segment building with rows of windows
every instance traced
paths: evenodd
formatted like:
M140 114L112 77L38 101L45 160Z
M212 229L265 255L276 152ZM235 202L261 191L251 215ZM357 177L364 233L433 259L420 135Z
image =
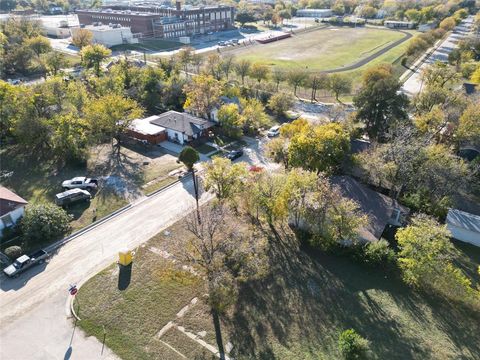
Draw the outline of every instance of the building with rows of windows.
M142 38L175 38L231 29L234 27L235 7L220 5L216 6L190 7L186 6L182 8L178 0L175 7L166 6L142 5L111 5L107 8L97 9L84 9L76 11L81 25L104 24L119 24L126 27L130 27L135 37Z

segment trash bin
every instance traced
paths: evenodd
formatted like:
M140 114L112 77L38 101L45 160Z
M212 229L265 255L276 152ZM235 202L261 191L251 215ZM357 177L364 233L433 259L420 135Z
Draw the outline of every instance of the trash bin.
M119 251L119 264L123 266L127 266L131 264L132 260L132 251L126 248Z

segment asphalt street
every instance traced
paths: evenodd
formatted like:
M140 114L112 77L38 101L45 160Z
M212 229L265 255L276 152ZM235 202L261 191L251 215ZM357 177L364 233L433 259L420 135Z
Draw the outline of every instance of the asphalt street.
M414 96L422 91L423 85L422 74L425 69L437 61L443 62L447 62L449 53L458 46L458 42L463 39L468 35L473 23L473 17L471 16L461 22L452 32L438 47L410 76L405 82L402 88L402 91L409 96ZM405 75L409 75L407 71Z
M46 264L34 268L14 279L1 278L0 289L0 360L61 359L115 359L114 355L106 348L101 355L102 345L94 338L86 339L78 329L74 331L72 319L67 319L67 301L69 296L68 289L70 284L76 284L101 270L116 260L118 251L124 247L133 249L173 223L191 210L195 204L192 182L190 176L155 196L144 199L116 217L81 235L59 249ZM200 202L206 201L213 196L208 193L203 193Z

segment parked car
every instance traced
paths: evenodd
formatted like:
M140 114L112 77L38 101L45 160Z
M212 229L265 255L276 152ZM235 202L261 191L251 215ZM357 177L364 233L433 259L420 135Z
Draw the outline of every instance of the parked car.
M91 194L87 191L82 189L76 188L75 188L55 195L55 203L60 206L65 206L75 202L84 201L90 201L91 197Z
M76 188L85 189L96 189L98 185L98 180L93 178L79 177L75 177L75 178L68 180L63 181L61 186L65 189L72 189Z
M225 46L226 44L226 42L224 41L219 41L218 44L220 46Z
M232 44L237 45L239 44L239 39L233 39L231 40Z
M4 269L4 273L9 277L15 277L32 266L43 263L48 256L47 252L43 250L40 250L30 255L23 255L18 258L10 265Z
M280 134L280 130L281 126L277 125L272 127L268 130L267 135L269 137L275 137L279 135Z
M244 154L243 150L233 150L229 152L225 155L226 158L231 160L232 161L239 158Z
M22 81L21 79L7 79L7 82L11 84L12 85L19 85L23 82Z

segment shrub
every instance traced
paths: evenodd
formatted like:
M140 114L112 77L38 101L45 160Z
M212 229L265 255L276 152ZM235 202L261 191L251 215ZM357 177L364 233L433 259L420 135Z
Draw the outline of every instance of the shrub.
M360 359L364 359L366 358L369 346L369 342L358 334L354 329L347 329L340 334L338 342L339 349L345 360Z
M363 246L363 262L371 266L386 265L393 263L395 257L395 253L390 247L388 242L384 239L380 239L379 241L369 243Z
M6 256L7 256L12 260L14 260L21 256L23 253L23 251L21 247L19 246L9 246L11 247L7 247L4 252Z
M27 207L21 223L21 228L24 236L27 241L38 242L47 242L58 239L71 230L69 224L71 217L65 210L53 204L38 204L36 205L31 205Z

